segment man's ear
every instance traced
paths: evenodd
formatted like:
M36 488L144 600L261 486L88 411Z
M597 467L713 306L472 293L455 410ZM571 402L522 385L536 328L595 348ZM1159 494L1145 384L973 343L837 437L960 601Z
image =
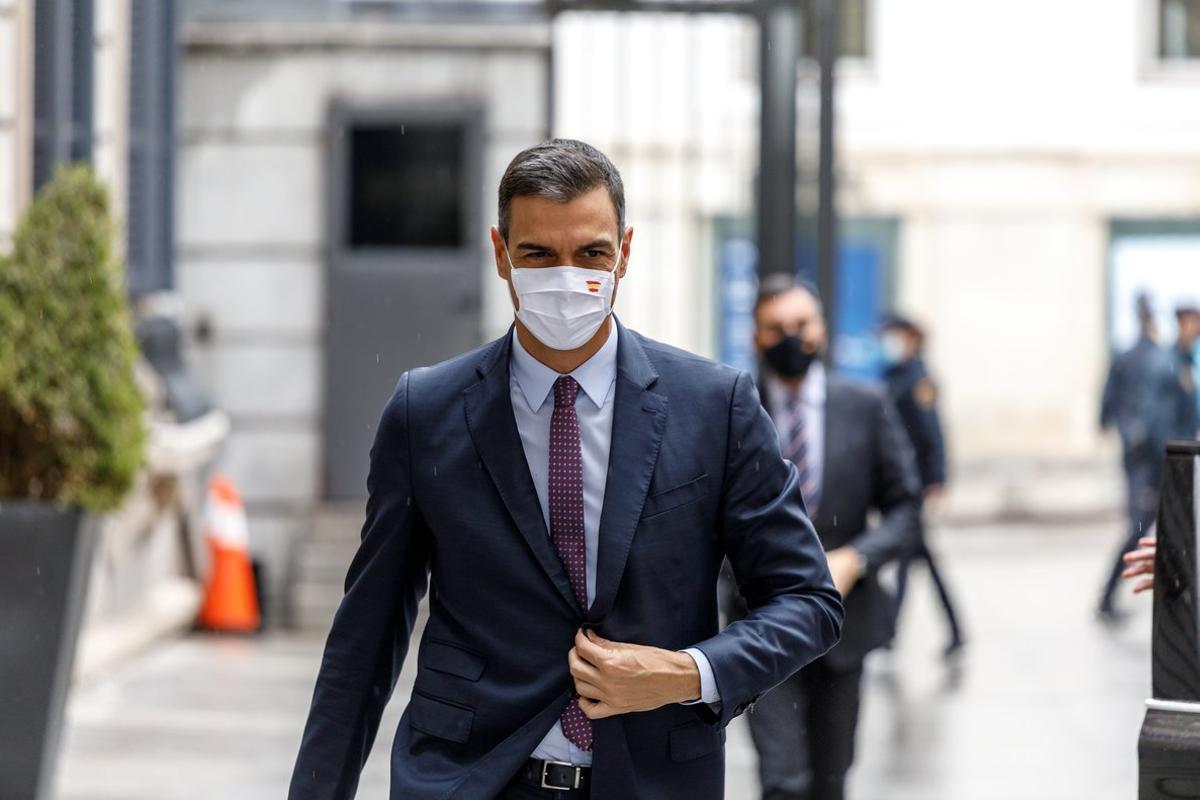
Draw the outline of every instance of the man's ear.
M498 277L508 282L510 276L510 267L507 253L506 244L497 227L493 226L490 230L490 235L493 246Z
M622 253L622 257L617 276L619 278L623 278L627 269L631 254L631 244L634 232L633 226L627 226L621 240L620 248Z

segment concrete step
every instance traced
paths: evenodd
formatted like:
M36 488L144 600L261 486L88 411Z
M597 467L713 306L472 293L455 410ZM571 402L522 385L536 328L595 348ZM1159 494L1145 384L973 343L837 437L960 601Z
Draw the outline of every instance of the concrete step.
M999 520L1011 521L1032 520L1066 522L1109 518L1120 514L1125 502L1122 474L1115 456L1099 452L1095 457L1080 461L1046 462L1029 459L995 459L976 464L959 465L953 470L944 496L926 508L931 516L947 524L961 525L984 524Z
M310 536L297 544L293 582L290 601L290 620L293 626L305 630L327 630L342 596L346 573L359 545L364 511L361 503L325 505L315 511Z
M365 516L365 509L361 503L351 505L324 506L318 509L313 516L312 537L314 541L330 541L359 540Z
M301 543L298 548L296 564L298 577L302 579L312 574L328 575L330 570L334 570L334 578L341 581L358 548L358 540L349 541L309 541Z
M342 595L340 588L336 592L330 591L330 587L316 584L298 585L293 594L291 624L298 630L321 632L328 631Z

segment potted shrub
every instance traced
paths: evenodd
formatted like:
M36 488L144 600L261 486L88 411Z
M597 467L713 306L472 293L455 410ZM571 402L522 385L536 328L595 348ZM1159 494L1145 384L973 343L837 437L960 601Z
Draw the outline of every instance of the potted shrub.
M94 528L88 517L115 508L129 491L142 461L145 438L144 405L132 376L136 353L121 267L113 253L113 232L106 191L86 166L62 167L40 192L17 227L11 252L0 257L0 797L43 798L49 794L93 550Z

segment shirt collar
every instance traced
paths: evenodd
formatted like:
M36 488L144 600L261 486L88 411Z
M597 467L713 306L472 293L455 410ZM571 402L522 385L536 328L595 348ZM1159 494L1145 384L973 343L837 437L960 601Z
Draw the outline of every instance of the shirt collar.
M602 407L616 378L617 326L614 320L610 325L610 332L606 341L595 354L569 374L578 382L582 390L597 408ZM555 382L561 375L537 360L521 345L515 326L512 333L511 370L531 410L537 412L549 398Z
M821 361L814 361L810 366L800 386L800 403L813 409L821 406L825 403L827 382L825 369ZM768 400L772 408L787 409L792 405L794 399L789 389L777 375L768 372L767 385Z

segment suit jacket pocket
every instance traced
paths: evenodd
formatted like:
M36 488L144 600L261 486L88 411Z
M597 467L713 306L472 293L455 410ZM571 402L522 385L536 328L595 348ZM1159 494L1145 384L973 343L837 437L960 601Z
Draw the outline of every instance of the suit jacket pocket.
M465 707L455 705L421 693L413 693L408 709L411 727L431 736L453 742L464 743L468 741L473 723L474 711Z
M644 506L642 515L643 519L658 515L703 498L707 495L708 477L706 473L679 485L656 493L647 498Z
M485 671L486 659L481 655L451 643L430 639L421 649L419 656L419 663L427 668L477 682Z
M720 728L698 721L675 725L669 732L669 753L672 760L678 762L693 760L713 752L720 747Z

